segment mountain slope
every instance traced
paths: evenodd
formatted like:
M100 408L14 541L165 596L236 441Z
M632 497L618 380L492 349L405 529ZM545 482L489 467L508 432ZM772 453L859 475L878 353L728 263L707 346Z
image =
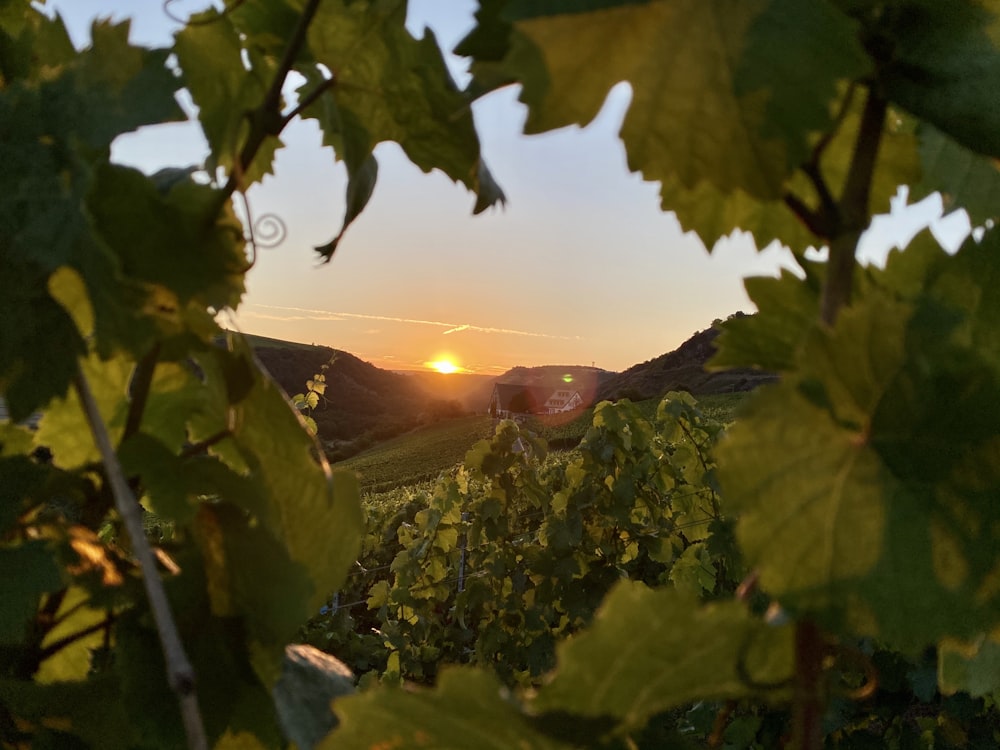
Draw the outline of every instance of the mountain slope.
M677 349L643 363L635 365L605 381L597 393L598 400L626 398L638 400L659 396L671 390L686 390L695 395L704 395L751 390L761 384L775 380L776 375L748 369L738 369L719 372L706 372L705 365L715 352L715 340L719 332L714 328L709 328L694 334Z

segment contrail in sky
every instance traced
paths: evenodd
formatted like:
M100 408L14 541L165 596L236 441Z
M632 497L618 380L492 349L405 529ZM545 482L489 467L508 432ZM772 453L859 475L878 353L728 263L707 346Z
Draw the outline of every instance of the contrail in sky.
M466 331L472 331L482 333L503 334L541 338L565 340L582 340L581 336L566 336L512 329L478 326L470 324L461 324L449 322L355 313L341 312L285 306L258 304L251 304L246 307L254 307L308 314L308 316L287 316L288 320L306 317L316 320L329 320L333 321L347 318L382 321L439 327L449 329L442 332L446 335ZM266 316L276 319L282 319L277 316Z

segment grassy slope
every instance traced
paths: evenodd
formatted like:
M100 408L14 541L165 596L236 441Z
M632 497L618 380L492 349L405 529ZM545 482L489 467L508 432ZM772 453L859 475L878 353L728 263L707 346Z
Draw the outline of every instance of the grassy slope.
M357 471L360 476L362 488L369 491L383 491L437 477L439 473L463 461L466 453L474 443L493 434L493 422L490 416L470 416L446 421L418 429L382 443L336 466Z
M432 479L464 460L465 453L479 440L491 436L493 432L493 420L486 415L450 420L419 429L380 444L338 465L359 472L363 489L369 492L382 492ZM556 415L533 418L526 426L548 441L553 449L573 447L585 434L592 421L594 411L590 407L568 422ZM709 417L724 422L732 421L738 408L746 400L747 392L700 397L698 401L701 410ZM648 399L637 404L641 412L648 418L654 418L660 399Z

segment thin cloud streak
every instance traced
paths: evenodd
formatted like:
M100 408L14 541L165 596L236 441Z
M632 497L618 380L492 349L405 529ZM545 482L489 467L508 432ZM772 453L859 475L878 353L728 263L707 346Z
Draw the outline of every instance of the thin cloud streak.
M582 340L581 336L565 336L545 333L502 328L486 327L469 324L460 324L449 322L355 313L340 312L285 306L258 304L248 306L276 310L285 310L297 313L307 313L309 318L317 320L330 321L342 320L347 318L367 320L372 320L447 328L442 334L448 334L465 331L493 334L503 334L539 338L576 341ZM303 316L288 316L288 320L303 319ZM263 317L263 315L250 312L245 314ZM274 319L281 319L274 315Z

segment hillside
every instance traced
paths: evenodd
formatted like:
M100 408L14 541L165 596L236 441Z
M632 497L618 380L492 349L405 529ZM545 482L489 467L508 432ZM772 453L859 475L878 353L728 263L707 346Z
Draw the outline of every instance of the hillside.
M628 397L633 400L641 400L658 396L672 390L686 390L695 395L704 395L747 391L776 378L773 374L747 369L738 369L719 372L707 372L704 366L715 353L714 341L720 332L714 328L709 328L694 334L677 349L643 363L635 365L605 381L598 392L598 400Z
M304 391L306 381L327 364L325 398L312 414L318 426L319 434L332 458L346 457L382 440L398 435L419 425L458 416L464 411L458 403L440 399L424 390L418 381L407 376L380 369L346 352L326 347L291 344L257 338L253 342L256 355L262 364L288 394Z
M387 440L417 427L468 414L484 414L495 382L556 387L569 382L578 390L588 406L602 400L627 397L635 401L658 397L671 390L687 390L698 396L746 391L773 379L773 375L750 370L706 372L703 366L715 352L714 341L719 331L711 328L696 333L677 349L617 374L594 367L559 365L514 368L497 377L483 375L424 372L398 373L380 369L349 353L322 346L305 345L257 336L248 336L261 363L290 395L304 390L306 381L328 363L326 400L312 413L331 460L343 460L381 441Z

